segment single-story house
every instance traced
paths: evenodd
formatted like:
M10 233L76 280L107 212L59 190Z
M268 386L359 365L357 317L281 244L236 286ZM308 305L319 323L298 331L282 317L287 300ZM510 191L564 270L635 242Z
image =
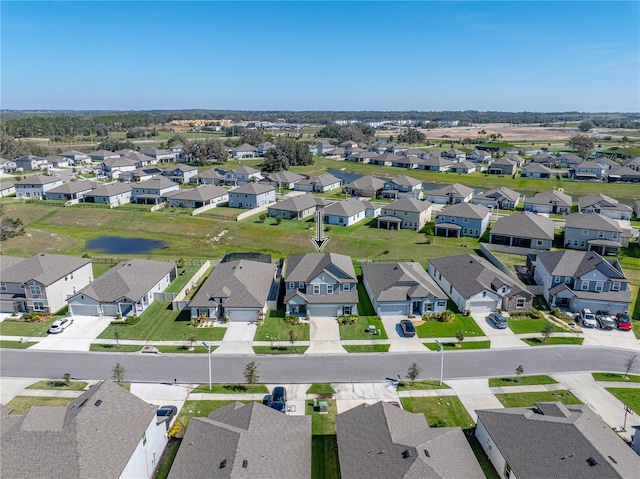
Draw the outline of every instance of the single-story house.
M640 182L640 171L633 169L629 167L617 167L619 168L612 169L605 172L608 182L618 182L635 183Z
M225 176L219 172L215 168L211 168L201 172L196 175L196 176L191 178L191 182L203 184L208 185L217 185L224 182Z
M126 317L131 315L138 316L156 299L154 293L162 293L177 276L176 265L172 262L140 259L136 258L118 263L98 278L77 292L67 300L70 315Z
M631 168L631 169L636 171L640 171L640 156L636 156L636 157L626 160L622 163L622 166Z
M505 157L493 161L488 169L488 173L491 174L507 175L512 176L516 171L518 166L516 162Z
M419 169L431 171L444 172L448 171L454 166L454 162L447 158L435 156L430 156L423 160L419 166Z
M254 168L247 166L241 166L225 173L225 183L241 186L253 182L258 182L264 178L261 172Z
M325 224L329 225L350 226L365 219L367 207L364 202L356 198L348 198L348 199L333 203L327 206L323 210L323 220Z
M515 166L521 167L525 165L526 161L524 158L517 154L513 153L509 153L503 156L503 158L512 161L517 165Z
M95 189L85 194L83 198L84 202L112 205L118 206L122 204L130 203L132 194L132 188L130 184L119 182L113 182L115 183L106 184L99 186Z
M44 199L48 191L52 189L63 185L63 181L60 177L40 175L33 175L14 183L16 195L17 198L22 198L26 199L31 198Z
M393 229L411 229L419 232L431 219L433 203L428 202L415 199L416 198L404 197L382 207L381 216L378 217L378 228Z
M419 169L422 164L425 163L423 159L418 157L409 155L410 156L404 155L399 156L396 160L392 161L392 166L397 167L411 169Z
M379 155L376 154L367 150L366 150L361 154L369 155L369 163L373 165L384 166L392 166L400 160L400 157L390 152L385 152Z
M555 232L554 223L549 218L529 212L524 212L511 215L499 217L495 224L491 229L489 243L494 244L534 249L547 250L551 249L553 243Z
M520 169L521 176L528 178L543 179L549 179L553 175L553 171L549 168L539 163L531 163Z
M522 195L520 193L505 187L500 187L480 194L472 198L471 203L482 205L492 209L515 209L519 203Z
M89 154L92 161L103 163L107 159L113 158L117 158L121 156L120 154L112 151L102 149L92 152Z
M449 169L450 172L455 173L468 174L477 171L481 171L482 167L478 164L465 160L458 162L454 163Z
M268 207L268 216L275 218L279 216L285 219L300 220L309 216L315 213L317 209L325 206L329 203L322 198L314 196L310 193L302 195L287 198Z
M163 202L168 193L173 192L178 192L180 188L178 184L163 176L155 176L149 180L134 184L132 191L132 201L136 203L147 204L158 204Z
M418 262L409 262L407 263L362 263L363 283L377 316L383 316L395 315L404 316L414 315L419 316L426 314L445 312L447 304L447 296Z
M272 204L276 199L275 188L269 185L254 183L248 183L243 186L233 189L229 191L229 206L235 208L251 209L266 206Z
M369 176L362 176L362 177L348 184L344 185L343 190L346 193L352 196L356 196L372 198L378 197L382 193L386 181L377 177Z
M409 197L418 199L422 199L424 195L422 191L422 181L416 179L405 175L401 175L399 176L388 180L383 187L382 196L386 198L401 199L399 198Z
M243 143L243 144L231 149L231 157L239 159L249 158L253 158L257 156L257 148L247 143Z
M45 195L47 200L65 200L65 201L84 198L82 197L98 187L97 183L90 181L71 181L55 188L48 190Z
M172 151L162 149L155 147L148 146L140 148L140 153L156 160L156 162L162 163L175 161L178 157L182 151L182 147L178 151L173 151L176 148L172 148Z
M266 176L265 180L273 186L280 188L281 187L288 189L293 189L295 184L300 181L306 178L305 176L297 174L292 172L286 171L282 171L270 174Z
M204 282L189 304L192 318L209 318L218 319L227 318L231 321L258 321L270 309L275 309L278 295L278 281L279 271L276 264L241 259L218 264Z
M615 220L630 220L633 214L633 209L628 205L621 203L618 200L600 193L580 197L578 200L578 211L581 213L590 213L594 212Z
M538 193L532 197L526 197L524 200L524 211L530 211L535 213L552 214L569 214L572 206L572 198L561 190L553 190L549 191Z
M179 164L170 167L162 171L162 175L167 178L174 182L179 183L189 183L191 179L197 176L198 172L198 168L188 165L183 164Z
M145 166L147 167L138 168L134 170L125 172L120 172L118 176L118 180L122 181L131 182L142 182L146 181L163 172L163 170L155 166Z
M359 151L352 154L347 157L348 161L366 164L373 163L371 164L376 164L375 161L381 156L374 152L367 150Z
M507 312L518 311L526 311L531 309L534 295L528 291L524 285L500 270L484 258L469 254L429 259L428 273L456 305L461 312L468 311L472 313L488 313L500 309Z
M459 203L447 207L439 212L436 217L435 226L435 234L439 236L444 236L448 237L452 236L457 237L465 236L478 238L483 235L489 224L491 214L491 210L481 205L477 205L468 203Z
M342 184L342 180L332 175L327 174L323 174L316 177L311 177L308 179L303 179L295 183L293 187L294 191L323 192L330 191L339 188Z
M14 183L10 181L3 181L1 182L0 183L0 197L14 195L16 192Z
M571 169L573 177L577 180L600 180L603 178L606 168L597 161L593 160L585 161L576 166Z
M176 206L186 208L198 208L209 205L219 205L228 203L229 199L229 190L219 186L209 185L203 185L190 189L180 190L174 194L171 192L168 200L170 206Z
M473 189L457 183L455 183L438 189L427 191L425 197L427 201L436 204L455 204L470 201L473 195Z
M621 247L628 247L631 234L629 229L623 229L617 221L597 213L577 213L567 216L566 221L564 235L564 246L571 249L590 250L594 250L604 255L610 255L615 254L619 251Z

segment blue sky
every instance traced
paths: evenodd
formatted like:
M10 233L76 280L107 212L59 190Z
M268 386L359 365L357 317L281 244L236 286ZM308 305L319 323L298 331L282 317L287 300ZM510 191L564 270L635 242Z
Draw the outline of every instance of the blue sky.
M640 111L640 1L566 2L477 2L110 2L15 2L1 1L1 107L7 109L136 109L383 110Z

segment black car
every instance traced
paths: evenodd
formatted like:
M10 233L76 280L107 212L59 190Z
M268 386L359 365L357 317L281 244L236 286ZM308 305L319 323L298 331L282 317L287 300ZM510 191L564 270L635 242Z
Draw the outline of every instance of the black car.
M405 337L411 337L415 336L416 332L415 328L413 324L410 320L401 320L400 322L400 326Z
M170 405L166 405L159 408L156 413L158 423L165 422L170 423L172 419L178 412L177 407Z
M274 388L271 396L270 407L277 410L281 412L286 412L286 390L283 386L279 386Z

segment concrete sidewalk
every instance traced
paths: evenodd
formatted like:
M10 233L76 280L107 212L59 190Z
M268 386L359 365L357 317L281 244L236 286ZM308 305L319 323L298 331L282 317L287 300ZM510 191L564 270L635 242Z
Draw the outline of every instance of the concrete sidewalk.
M500 401L496 397L488 385L488 379L465 379L463 380L449 380L445 383L450 386L458 397L472 418L474 422L477 422L477 415L475 411L478 409L499 409L504 407Z
M253 341L257 328L257 324L253 322L229 322L227 328L225 335L218 347L212 354L225 355L229 354L246 355L251 355L255 354L253 348Z
M339 325L335 317L314 317L310 322L310 346L304 354L345 354L348 352L342 347L340 338Z

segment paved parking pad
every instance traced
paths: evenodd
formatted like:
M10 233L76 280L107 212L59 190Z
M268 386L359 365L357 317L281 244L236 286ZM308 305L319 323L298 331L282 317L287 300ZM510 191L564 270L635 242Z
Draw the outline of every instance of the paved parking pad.
M250 355L254 354L253 346L253 339L255 335L257 327L255 322L229 322L224 337L219 346L212 354L227 354Z
M508 328L504 329L499 329L493 326L487 319L488 313L471 313L472 317L476 322L490 341L490 349L506 348L529 347L529 345L518 338L512 330Z
M582 328L584 339L583 345L588 346L598 346L613 347L629 349L640 351L640 343L633 333L632 331L623 331L615 329L611 330L606 330L595 328Z
M421 339L417 335L413 337L405 337L400 327L399 322L403 319L408 319L403 316L386 316L382 318L383 325L389 339L390 345L389 352L425 352L427 349L422 343Z
M90 345L102 332L114 318L108 317L80 316L73 316L74 323L67 327L63 332L56 334L50 334L34 345L29 349L68 351L90 351Z
M390 386L388 382L384 383L346 383L332 384L336 392L335 396L336 400L337 412L341 413L362 404L374 404L382 400L389 401L400 402L397 392L395 387Z
M131 383L130 392L146 402L159 406L170 405L176 406L179 413L188 395L195 385L187 384L176 384L168 383L164 384L152 383Z
M479 409L499 409L504 407L493 393L489 387L487 379L466 379L462 380L449 380L445 383L450 386L455 392L466 409L475 422L477 422L477 415L475 411Z
M337 320L333 317L312 317L310 321L310 346L304 354L347 354L346 350L341 346L339 327Z

